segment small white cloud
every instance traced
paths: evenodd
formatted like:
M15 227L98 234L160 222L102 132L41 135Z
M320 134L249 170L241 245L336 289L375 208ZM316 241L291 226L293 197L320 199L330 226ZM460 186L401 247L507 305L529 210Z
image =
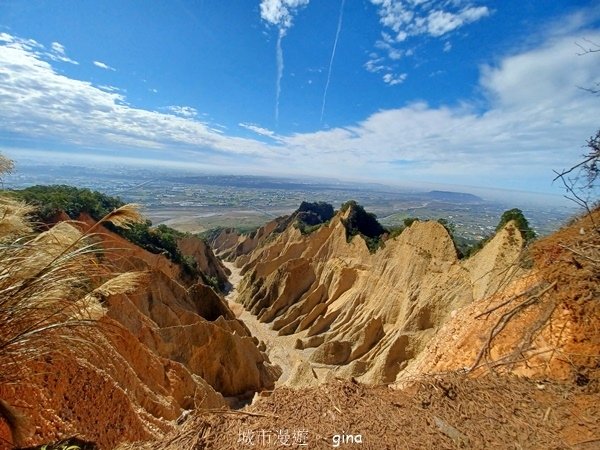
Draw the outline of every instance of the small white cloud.
M106 85L101 85L97 87L107 92L121 92L123 91L119 88L114 86Z
M429 76L430 77L435 77L443 74L447 72L443 70L437 70L435 71L430 73Z
M474 22L489 15L489 9L486 7L471 7L463 10L456 14L440 10L432 11L427 18L427 33L435 37L439 37L461 27L466 24Z
M97 67L105 70L116 71L114 68L100 61L93 61L93 64Z
M401 59L404 53L403 51L396 48L390 43L389 38L389 34L387 37L384 32L384 39L376 41L375 47L379 49L387 52L389 58L395 61Z
M448 51L449 53L452 48L452 44L448 41L444 42L443 51L447 53Z
M373 73L378 73L382 71L388 71L392 69L383 63L386 59L378 56L367 61L364 66L367 71Z
M262 0L260 6L261 18L269 23L278 27L283 32L291 27L295 10L308 4L310 0Z
M393 60L398 60L402 58L403 54L404 53L400 50L396 49L390 49L388 53L389 58Z
M53 42L51 45L51 52L46 55L52 60L57 61L64 62L76 65L80 64L78 62L68 57L65 52L65 47L61 44L57 42Z
M65 49L63 45L57 42L53 42L51 45L51 49L55 52L59 54L65 54Z
M419 0L371 0L371 3L377 6L381 24L385 27L391 29L395 34L394 41L398 43L406 41L409 37L426 34L434 37L438 37L471 23L475 22L489 15L491 11L485 6L463 6L465 2L460 0L446 1L442 2Z
M397 85L402 83L406 80L407 76L407 74L406 73L402 73L397 75L395 75L391 73L386 73L382 78L385 83L391 86Z
M238 125L241 127L251 131L257 134L268 137L275 138L276 134L272 131L254 124L248 123L239 123Z
M188 118L192 118L197 117L198 113L198 112L195 108L187 106L177 106L173 105L173 106L166 107L165 109L170 112L181 117Z

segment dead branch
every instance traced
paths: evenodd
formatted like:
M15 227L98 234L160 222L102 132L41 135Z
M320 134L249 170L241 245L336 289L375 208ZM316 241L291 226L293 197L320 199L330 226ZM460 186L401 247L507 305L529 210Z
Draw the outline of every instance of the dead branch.
M201 411L213 414L226 414L239 415L255 417L262 417L266 418L279 419L279 416L275 415L258 413L255 413L247 411L243 411L227 409L216 409L205 409Z
M593 258L583 253L565 245L559 243L559 247L568 250L577 255L585 259L586 259L595 264L599 264L600 260L596 259Z
M475 320L485 315L488 315L493 312L521 297L529 294L535 289L539 287L539 285L536 285L519 294L512 296L507 300L475 316Z
M477 368L485 353L490 351L494 338L503 330L513 317L525 309L537 302L539 298L551 289L557 284L555 281L537 293L529 297L524 301L500 316L500 317L491 330L485 343L478 354L475 361L468 371L471 372Z

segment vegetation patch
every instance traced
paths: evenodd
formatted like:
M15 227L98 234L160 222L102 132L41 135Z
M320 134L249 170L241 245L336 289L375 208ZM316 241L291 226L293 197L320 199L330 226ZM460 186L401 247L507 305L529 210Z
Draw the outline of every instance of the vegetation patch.
M333 206L325 202L312 202L312 203L303 201L294 214L296 220L295 225L300 231L303 234L310 234L324 224L328 223L333 217L335 213Z
M102 193L88 189L62 185L40 186L39 185L20 190L10 191L14 196L37 207L33 217L40 223L50 223L55 220L60 212L64 211L71 219L77 219L81 213L87 213L95 220L99 220L107 214L125 204L117 197L112 197ZM195 261L190 257L184 257L178 247L177 240L186 235L163 224L153 228L151 221L147 220L145 222L132 224L129 228L123 228L109 223L105 224L106 228L148 251L157 254L162 254L174 262L180 265L185 273L191 276L202 276L198 269Z
M467 247L463 252L463 256L468 258L478 252L494 237L496 233L503 229L506 224L511 221L515 222L523 237L526 245L535 239L537 235L534 230L530 227L528 222L521 210L517 208L513 208L504 212L501 217L494 234L487 236ZM526 262L525 265L530 265L530 262Z
M346 219L342 221L346 230L346 236L348 243L355 235L361 235L365 241L370 252L373 253L382 245L382 237L388 231L378 222L375 214L366 212L365 209L354 200L350 200L341 206L341 212L350 211Z
M515 221L517 227L520 231L526 243L530 242L536 238L536 234L534 230L530 227L528 222L521 210L517 208L513 208L504 212L501 217L499 224L496 228L496 232L500 231L507 223L511 221Z
M107 214L125 204L117 197L111 197L96 191L85 188L80 188L64 185L55 185L47 186L38 185L19 190L10 191L13 196L37 207L32 218L40 223L49 223L56 219L57 215L63 211L72 219L77 219L81 213L87 213L95 220L99 220Z

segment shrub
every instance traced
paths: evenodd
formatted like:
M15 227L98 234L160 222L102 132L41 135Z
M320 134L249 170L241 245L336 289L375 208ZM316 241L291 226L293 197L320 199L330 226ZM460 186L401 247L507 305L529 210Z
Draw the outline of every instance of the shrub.
M99 220L107 214L124 204L119 198L108 196L99 192L84 188L79 188L63 185L58 185L44 186L39 185L20 190L11 192L15 197L37 207L34 218L41 222L47 223L52 221L59 212L64 211L70 218L75 219L82 213L86 212L95 220Z
M405 226L400 225L398 226L389 227L389 232L388 239L394 239L397 237L406 229Z
M511 221L515 221L517 227L521 232L526 243L527 243L535 239L536 235L535 231L530 227L528 222L521 210L517 208L513 208L504 212L501 217L499 223L496 228L496 232L500 231L507 223Z
M403 220L404 225L406 228L410 227L413 223L420 220L421 219L419 219L415 217L408 217Z
M346 237L349 242L355 235L361 235L365 241L370 252L373 253L382 246L382 235L388 231L378 222L375 214L366 212L362 206L358 204L353 199L341 205L341 212L350 211L343 223L346 230Z
M88 189L62 185L40 186L40 185L16 191L11 191L12 195L37 207L34 218L43 223L49 223L56 219L57 214L63 211L72 219L77 219L81 213L88 213L94 220L98 220L125 204L117 197L112 197L102 193ZM128 227L123 227L109 223L104 224L108 229L123 237L133 243L155 254L162 254L174 262L181 265L184 272L190 275L198 275L198 269L191 262L184 259L178 247L177 242L184 234L165 225L160 225L153 228L151 221L147 220L139 223L135 223Z

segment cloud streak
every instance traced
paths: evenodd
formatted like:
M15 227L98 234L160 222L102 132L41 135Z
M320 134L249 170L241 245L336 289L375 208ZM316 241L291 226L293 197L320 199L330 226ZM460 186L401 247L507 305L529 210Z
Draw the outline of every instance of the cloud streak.
M277 135L272 131L254 124L248 123L244 123L242 122L237 125L255 133L262 136L269 137L275 139L277 139Z
M114 68L100 61L93 61L93 65L99 68L106 70L113 71L117 71Z
M278 35L276 46L276 90L275 113L275 120L277 125L279 122L279 110L281 90L281 83L283 75L284 67L284 63L282 47L282 41L284 34L283 29L280 29Z
M329 64L327 78L326 82L323 96L321 112L320 120L321 126L323 123L323 121L326 103L327 95L330 83L333 64L340 34L342 26L344 6L345 6L345 0L341 0L340 10L335 38Z
M275 90L276 94L275 105L275 120L278 125L279 119L279 110L281 91L281 85L284 69L284 59L282 47L282 41L288 30L292 25L294 13L301 7L308 5L310 0L262 0L260 6L261 18L269 24L278 27L278 35L276 45L276 77Z

